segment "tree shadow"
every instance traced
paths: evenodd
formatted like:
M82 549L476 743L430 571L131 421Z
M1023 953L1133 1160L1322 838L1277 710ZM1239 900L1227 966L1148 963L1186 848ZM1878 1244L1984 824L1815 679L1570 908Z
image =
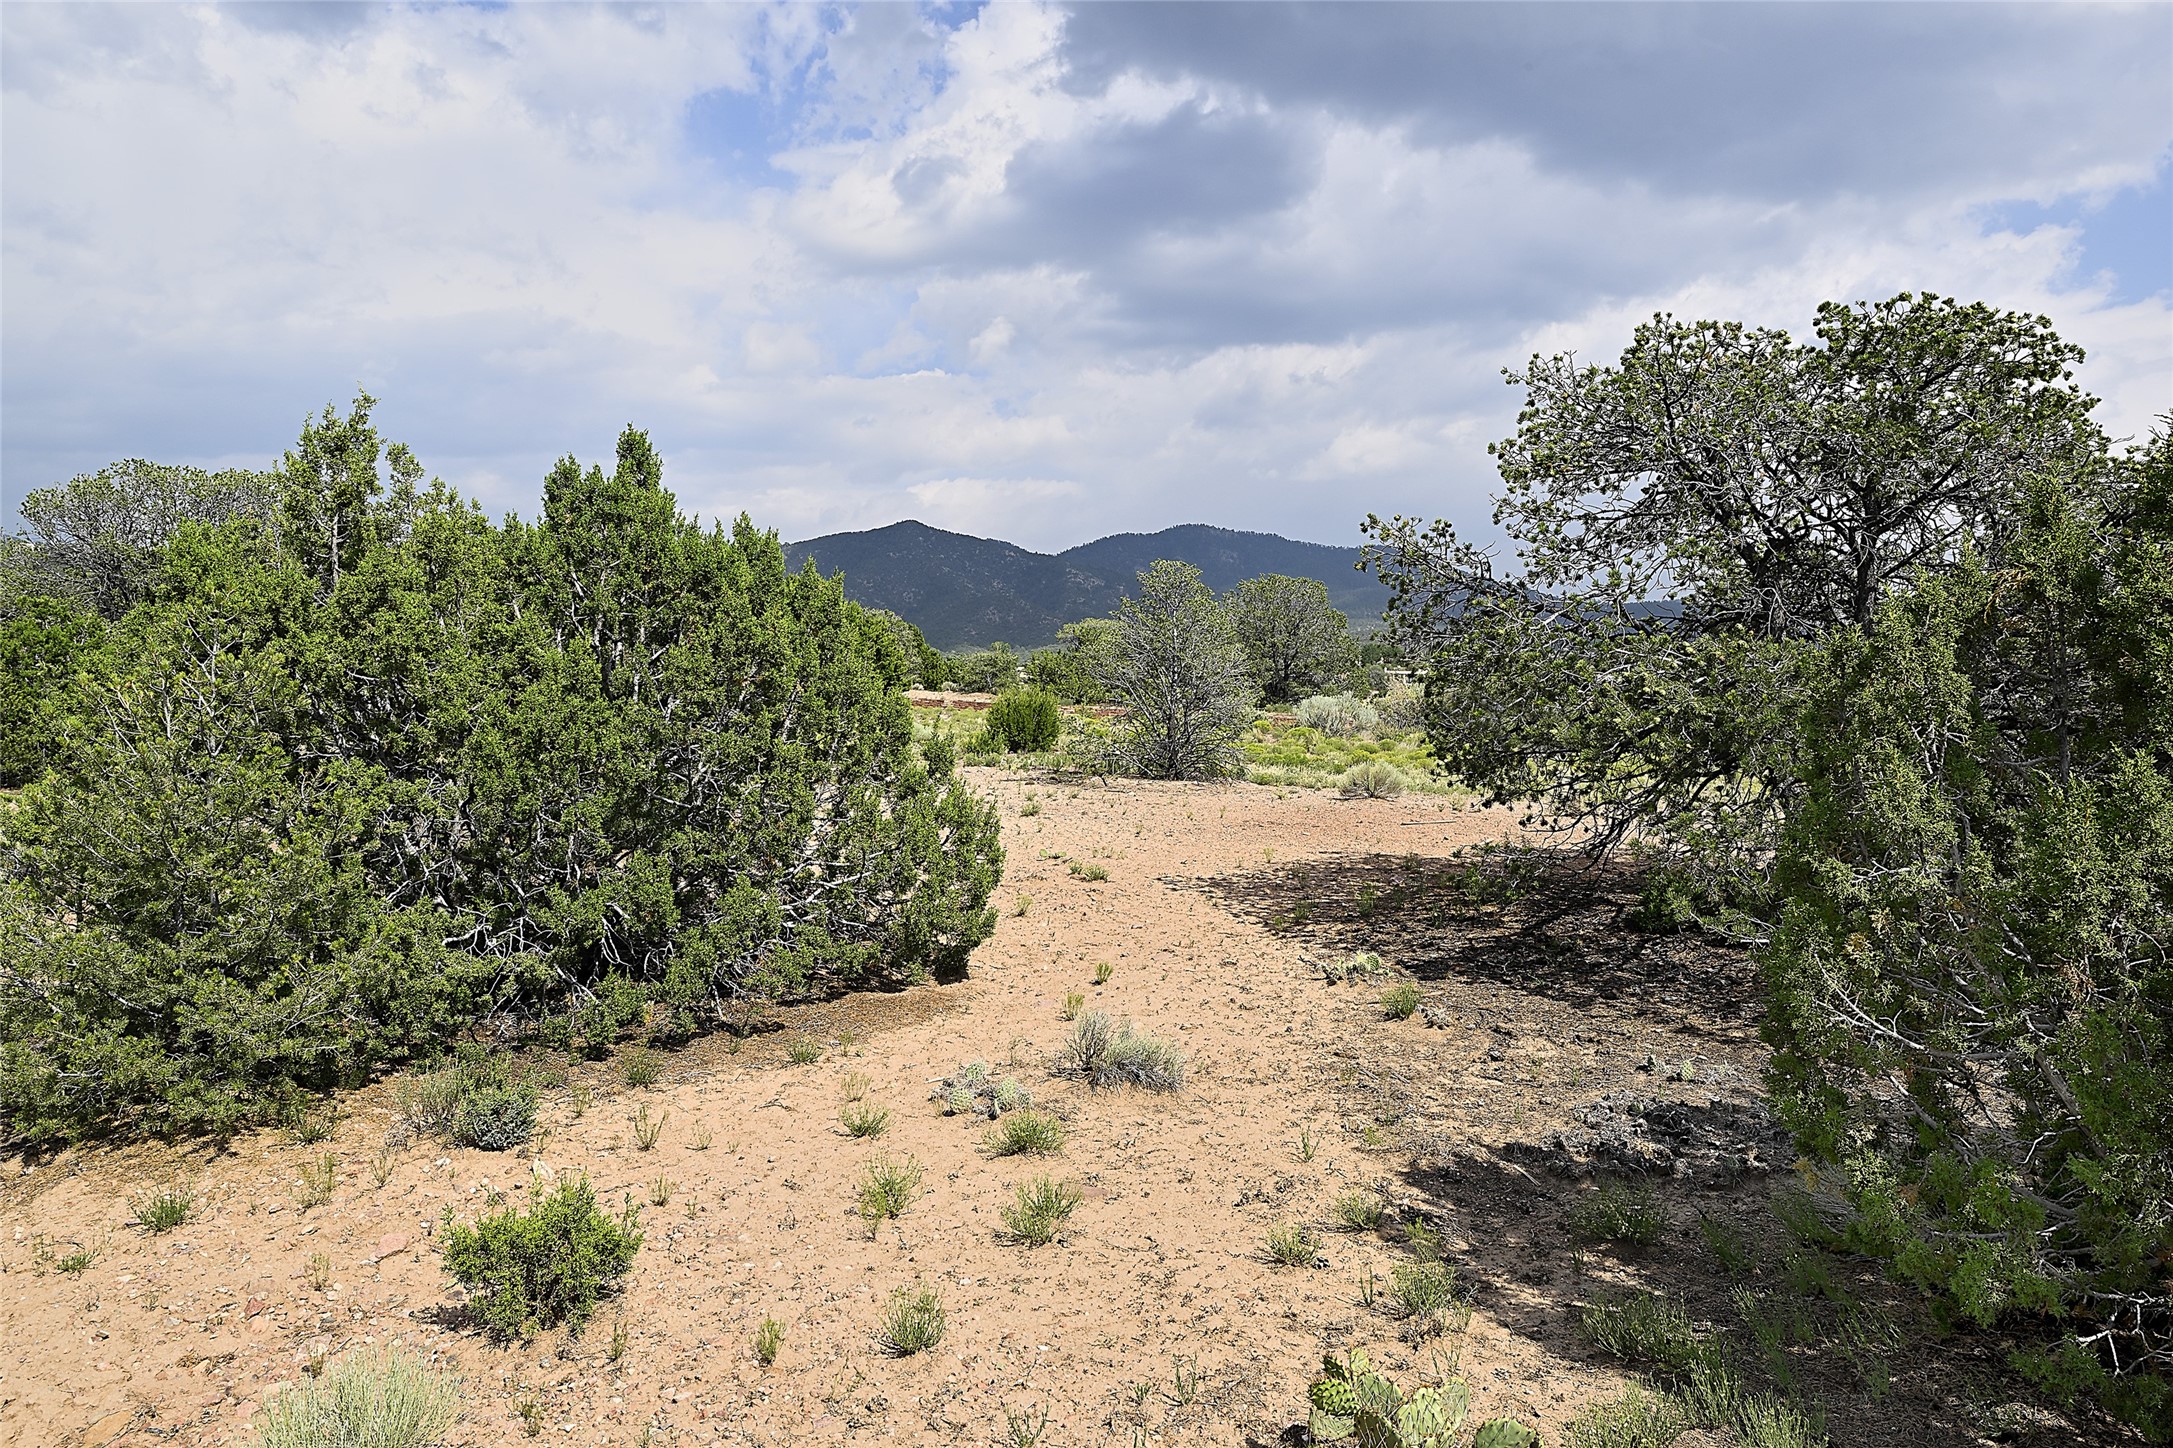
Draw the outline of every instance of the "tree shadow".
M1636 929L1639 872L1621 863L1595 864L1568 852L1519 851L1447 859L1352 853L1169 884L1199 889L1234 913L1330 958L1370 950L1423 982L1501 986L1581 1008L1605 1001L1646 998L1722 1021L1742 1021L1756 1014L1756 980L1740 950L1701 932L1649 932Z

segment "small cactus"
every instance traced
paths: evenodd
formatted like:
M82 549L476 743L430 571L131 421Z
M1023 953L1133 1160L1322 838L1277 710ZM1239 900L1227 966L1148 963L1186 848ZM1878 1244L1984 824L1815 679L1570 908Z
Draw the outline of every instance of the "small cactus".
M1540 1448L1541 1439L1536 1431L1513 1419L1497 1418L1482 1423L1477 1430L1471 1448Z
M1324 1357L1322 1376L1309 1390L1309 1430L1316 1443L1351 1438L1358 1448L1448 1448L1468 1409L1469 1391L1461 1381L1452 1379L1439 1388L1421 1388L1406 1400L1391 1380L1373 1371L1363 1352L1355 1350L1346 1358ZM1534 1448L1511 1438L1499 1448Z

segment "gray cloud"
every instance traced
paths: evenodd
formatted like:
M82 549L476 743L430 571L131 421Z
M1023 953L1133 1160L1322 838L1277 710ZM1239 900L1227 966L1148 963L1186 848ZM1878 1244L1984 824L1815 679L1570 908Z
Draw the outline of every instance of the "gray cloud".
M1316 105L1373 123L1401 125L1433 145L1512 137L1552 168L1615 180L1638 178L1671 191L1806 201L1843 194L1922 196L1926 191L2062 185L2091 165L2147 165L2166 141L2167 96L2173 91L2173 8L2053 5L1704 3L1170 5L1096 2L1073 9L1063 42L1071 87L1096 94L1121 74L1200 78L1255 93L1275 105Z

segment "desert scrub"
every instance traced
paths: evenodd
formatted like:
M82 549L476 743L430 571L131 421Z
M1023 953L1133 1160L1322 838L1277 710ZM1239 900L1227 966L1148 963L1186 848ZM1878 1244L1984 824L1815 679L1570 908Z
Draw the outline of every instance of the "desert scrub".
M1571 1235L1581 1241L1648 1246L1660 1240L1669 1222L1664 1205L1650 1186L1609 1182L1579 1197L1571 1206L1565 1221Z
M131 1215L137 1225L153 1235L161 1234L183 1225L193 1214L196 1204L193 1188L176 1180L156 1191L128 1199Z
M1108 880L1109 876L1106 868L1098 864L1072 861L1067 868L1073 878L1088 882L1100 882Z
M1180 1051L1151 1035L1135 1031L1128 1021L1114 1021L1103 1011L1089 1011L1079 1017L1061 1055L1069 1069L1095 1087L1135 1085L1154 1090L1173 1091L1182 1087L1186 1062Z
M1340 960L1330 960L1322 964L1323 977L1330 985L1384 977L1393 974L1393 969L1374 951L1360 951Z
M1113 963L1106 961L1100 961L1095 964L1093 981L1096 986L1102 986L1107 984L1113 976Z
M636 1046L625 1052L620 1061L622 1077L629 1087L646 1088L654 1085L662 1076L662 1060L655 1051L645 1046Z
M1067 1021L1075 1020L1083 1009L1086 997L1082 991L1071 991L1066 994L1060 1012L1060 1019Z
M953 1075L943 1078L931 1094L931 1098L942 1101L945 1115L969 1115L994 1120L1009 1112L1032 1107L1031 1093L1011 1077L994 1078L986 1061L975 1060L963 1063Z
M1647 1393L1632 1385L1618 1398L1590 1406L1570 1425L1565 1440L1569 1448L1667 1448L1691 1426L1681 1409L1667 1396Z
M911 1203L924 1175L924 1168L911 1156L901 1158L879 1157L867 1164L857 1189L857 1210L872 1232L883 1220L899 1218Z
M878 1337L879 1344L891 1354L901 1357L913 1355L934 1346L940 1341L946 1326L946 1316L937 1293L931 1288L901 1289L892 1293Z
M1413 983L1405 982L1394 986L1382 995L1379 1004L1385 1018L1400 1021L1409 1019L1416 1011L1421 1001L1421 993Z
M1063 1150L1065 1132L1061 1120L1048 1113L1029 1109L1006 1113L984 1134L984 1149L992 1156L1000 1157L1023 1154L1050 1155Z
M1620 1297L1589 1304L1579 1314L1579 1325L1591 1344L1624 1360L1649 1364L1673 1372L1685 1374L1713 1358L1713 1350L1699 1337L1682 1306L1661 1295L1633 1291Z
M1001 1209L1000 1216L1006 1233L1014 1243L1031 1247L1050 1243L1066 1220L1081 1203L1082 1195L1077 1189L1044 1175L1016 1186L1014 1203Z
M1434 1259L1394 1266L1390 1272L1390 1295L1395 1310L1399 1316L1435 1322L1443 1320L1460 1304L1455 1289L1455 1270L1447 1264Z
M1264 1247L1268 1261L1280 1266L1313 1267L1320 1261L1320 1244L1318 1236L1311 1227L1301 1224L1280 1224L1265 1234Z
M754 1350L758 1361L765 1367L773 1365L781 1347L784 1336L784 1326L773 1318L766 1317L754 1336Z
M1381 1225L1385 1209L1381 1198L1373 1191L1357 1190L1341 1194L1334 1204L1333 1215L1336 1225L1344 1230L1354 1232L1368 1232L1377 1230Z
M298 1205L304 1210L323 1205L331 1201L338 1185L338 1159L335 1154L327 1153L306 1163L302 1167L297 1196Z
M435 1370L396 1349L383 1353L355 1353L313 1379L286 1388L270 1401L256 1435L256 1448L419 1448L439 1440L460 1414L461 1384L455 1375Z
M634 1134L637 1149L646 1152L654 1149L669 1118L669 1111L661 1112L652 1117L648 1106L645 1102L628 1118Z
M847 1103L839 1112L840 1123L849 1135L857 1139L873 1139L881 1136L887 1131L891 1115L887 1108L856 1100Z
M509 1150L530 1140L537 1118L537 1089L533 1080L517 1072L507 1060L471 1045L463 1047L451 1065L401 1085L396 1099L398 1116L408 1129L481 1150Z
M1403 775L1392 765L1376 761L1365 761L1352 766L1344 775L1340 792L1347 798L1390 799L1400 797L1405 787Z
M810 1034L802 1033L793 1037L787 1044L786 1055L789 1062L796 1065L807 1065L820 1061L824 1053L824 1048L821 1042Z
M524 1212L510 1205L470 1226L447 1222L443 1252L446 1270L468 1290L470 1310L490 1335L503 1342L564 1323L576 1331L592 1314L599 1299L615 1287L629 1269L642 1242L637 1209L630 1201L616 1220L598 1209L593 1185L584 1177L563 1179Z

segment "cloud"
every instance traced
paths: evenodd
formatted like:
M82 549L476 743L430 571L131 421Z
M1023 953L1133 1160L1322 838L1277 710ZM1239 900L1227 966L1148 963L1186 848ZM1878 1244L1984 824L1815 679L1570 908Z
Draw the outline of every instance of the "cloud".
M1446 514L1483 532L1492 475L1483 446L1511 426L1517 398L1498 373L1538 349L1611 357L1654 309L1805 328L1816 302L1926 288L2046 314L2092 352L2084 374L2116 431L2139 432L2173 393L2173 293L2133 280L2167 197L2169 14L2159 8L1879 6L1116 6L1048 7L59 7L0 8L0 489L6 499L123 455L228 462L275 457L312 410L368 386L387 430L493 508L533 509L542 472L564 452L603 458L626 422L650 428L686 507L807 535L916 517L1041 548L1193 520L1348 542L1366 511Z

